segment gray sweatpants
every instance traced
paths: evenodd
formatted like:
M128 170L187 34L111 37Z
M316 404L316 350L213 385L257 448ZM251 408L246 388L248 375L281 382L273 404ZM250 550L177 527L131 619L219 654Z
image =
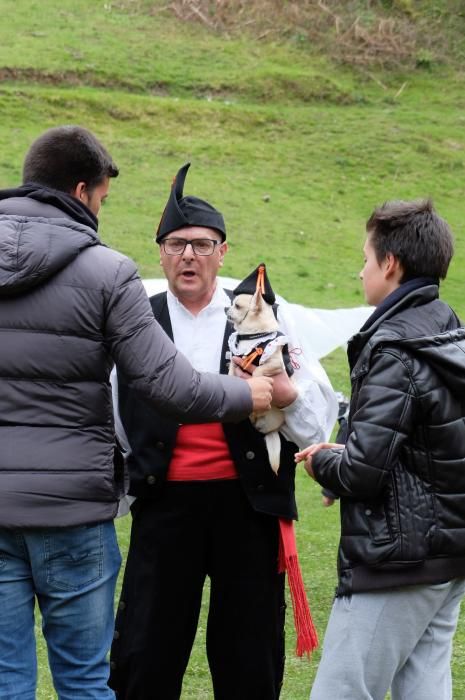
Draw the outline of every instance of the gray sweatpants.
M322 656L309 700L383 700L390 688L392 700L452 700L452 687L450 665L453 636L455 632L462 597L465 593L465 579L457 579L436 585L407 587L352 595L335 599L324 639Z

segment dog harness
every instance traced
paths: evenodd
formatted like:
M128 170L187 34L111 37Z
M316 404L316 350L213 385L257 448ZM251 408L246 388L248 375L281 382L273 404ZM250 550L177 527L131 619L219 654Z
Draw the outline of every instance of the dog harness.
M251 365L259 366L265 362L273 353L279 347L283 347L283 353L288 354L288 337L278 330L270 333L266 332L246 334L241 334L237 332L232 333L229 339L229 348L232 355L242 357L242 369L246 370ZM242 344L241 351L239 351L240 344Z

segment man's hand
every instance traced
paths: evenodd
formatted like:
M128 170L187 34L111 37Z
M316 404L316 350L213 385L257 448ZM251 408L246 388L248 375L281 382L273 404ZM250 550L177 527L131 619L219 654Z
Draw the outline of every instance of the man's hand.
M250 371L244 370L242 368L242 358L238 356L232 356L231 361L234 366L234 376L236 376L245 379L250 379L253 373L253 371L256 367L252 364L250 368L249 367Z
M277 374L273 375L273 388L272 405L278 408L283 408L291 404L297 397L298 391L295 385L290 379L285 370ZM254 373L256 366L250 365L250 371L243 371L241 365L241 357L233 356L231 361L235 364L234 372L235 376L247 379Z
M307 472L314 479L314 473L312 467L312 459L314 455L322 449L339 448L344 449L345 445L336 443L331 443L318 443L310 446L299 452L295 453L294 459L297 464L302 461L306 461L304 465Z
M272 404L278 408L285 408L295 401L298 395L298 391L294 383L290 379L285 370L273 376L274 383L273 386L273 391Z
M269 410L271 406L273 387L273 378L261 376L259 377L251 377L247 380L251 390L254 411L264 411Z

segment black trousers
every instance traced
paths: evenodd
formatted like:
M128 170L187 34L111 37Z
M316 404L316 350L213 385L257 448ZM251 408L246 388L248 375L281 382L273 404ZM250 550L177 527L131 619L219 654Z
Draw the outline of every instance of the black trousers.
M238 481L168 483L159 502L137 501L134 505L130 546L116 622L115 640L112 645L110 686L115 690L118 700L178 700L197 627L205 578L210 577L211 586L206 645L213 686L213 697L217 700L278 700L284 669L284 575L277 573L278 539L278 521L274 517L256 513L249 504Z

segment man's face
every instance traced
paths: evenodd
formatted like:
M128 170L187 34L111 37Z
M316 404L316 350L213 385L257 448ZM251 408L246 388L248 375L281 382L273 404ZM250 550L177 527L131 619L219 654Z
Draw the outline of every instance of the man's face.
M80 197L83 202L92 212L97 218L101 207L108 195L110 184L110 177L105 177L103 181L91 190L84 188L81 193Z
M221 243L221 235L213 229L196 226L190 226L171 232L161 240L160 251L160 261L169 285L170 289L181 302L187 301L208 304L215 290L218 270L222 264L227 248L227 243ZM195 254L192 246L188 244L181 255L168 255L164 249L163 242L174 238L188 240L209 239L218 242L211 255L201 255Z

